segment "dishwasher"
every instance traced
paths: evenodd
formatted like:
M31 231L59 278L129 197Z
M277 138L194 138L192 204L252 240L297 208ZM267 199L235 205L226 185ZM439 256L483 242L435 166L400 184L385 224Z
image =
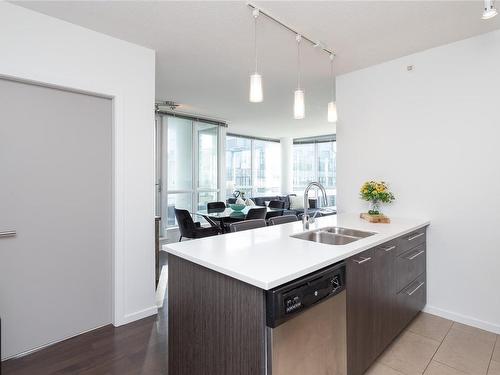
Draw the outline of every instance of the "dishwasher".
M315 272L271 290L266 293L266 317L267 375L346 375L347 371L346 336L346 303L345 280L345 262L341 262Z

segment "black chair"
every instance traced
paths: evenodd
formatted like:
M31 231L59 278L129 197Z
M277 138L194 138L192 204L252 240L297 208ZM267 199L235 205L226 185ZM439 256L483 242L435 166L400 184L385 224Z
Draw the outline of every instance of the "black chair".
M210 202L208 203L207 204L207 211L210 212L221 212L225 210L226 208L226 206L224 202Z
M266 219L267 209L266 207L261 207L259 208L251 208L246 215L245 220L262 219Z
M265 219L251 219L253 220L248 220L232 223L231 223L229 227L231 232L236 232L253 229L264 227L266 227L266 223Z
M198 222L194 222L188 210L180 209L174 208L175 215L178 223L180 234L179 243L182 239L184 237L192 239L201 238L212 236L219 234L220 229L216 227L201 227L201 224Z
M299 221L296 215L285 215L283 216L275 217L268 220L270 226L271 225L276 225L288 223L293 222Z
M267 219L268 219L281 216L283 215L285 202L276 200L273 200L269 202L268 207L271 208L277 209L281 209L281 211L271 212L267 213L266 218Z

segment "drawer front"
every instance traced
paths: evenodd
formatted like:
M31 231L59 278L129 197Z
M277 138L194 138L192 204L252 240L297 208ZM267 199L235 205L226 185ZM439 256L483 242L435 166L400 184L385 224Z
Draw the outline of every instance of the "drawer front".
M427 287L426 282L426 275L424 274L420 276L407 287L397 294L397 313L398 325L401 330L422 310L426 303L426 291Z
M400 291L408 286L408 284L414 280L426 270L426 245L423 243L398 256L396 259L396 269L397 291Z
M389 241L377 246L375 249L376 252L385 253L392 253L397 254L399 246L398 239L394 239L394 240Z
M399 237L398 242L398 255L403 253L421 244L426 242L426 227L424 227L405 235Z

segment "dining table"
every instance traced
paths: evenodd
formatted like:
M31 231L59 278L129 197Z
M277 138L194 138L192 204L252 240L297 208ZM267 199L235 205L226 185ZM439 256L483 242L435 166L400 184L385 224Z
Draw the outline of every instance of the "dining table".
M226 223L237 221L241 221L245 220L247 214L250 209L260 208L267 207L267 214L281 212L286 210L282 208L272 208L265 206L246 206L243 210L237 211L232 209L228 207L224 209L220 209L202 210L196 212L197 215L202 216L206 220L213 226L216 225L220 227L223 232L224 230L224 223L228 224Z

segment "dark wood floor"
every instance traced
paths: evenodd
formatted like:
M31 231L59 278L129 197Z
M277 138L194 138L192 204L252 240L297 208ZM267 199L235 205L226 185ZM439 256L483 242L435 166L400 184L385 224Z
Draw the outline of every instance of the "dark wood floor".
M110 325L48 347L22 358L9 360L2 363L2 375L64 375L68 374L81 375L134 375L138 374L151 375L167 374L167 362L168 358L167 342L167 311L165 302L164 308L159 310L158 316L148 318L117 328Z

